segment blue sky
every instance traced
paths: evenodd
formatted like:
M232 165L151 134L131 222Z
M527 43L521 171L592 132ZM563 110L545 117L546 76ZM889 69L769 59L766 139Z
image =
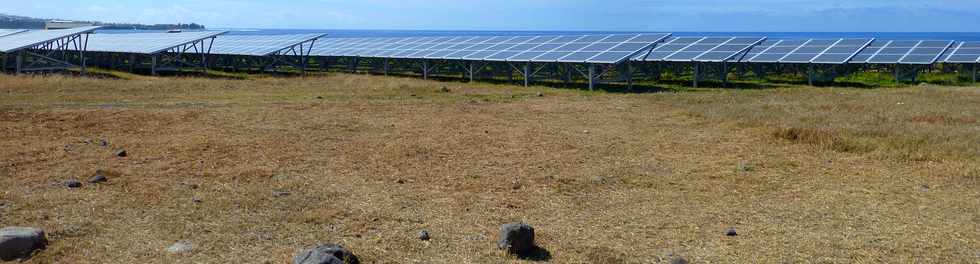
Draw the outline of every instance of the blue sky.
M211 27L329 29L421 29L444 30L602 30L647 31L884 31L892 32L935 31L980 32L980 0L687 0L622 0L618 1L580 0L278 0L167 0L146 1L126 0L92 0L80 1L54 0L34 1L12 0L0 7L0 13L39 17L120 22L160 23L197 22Z

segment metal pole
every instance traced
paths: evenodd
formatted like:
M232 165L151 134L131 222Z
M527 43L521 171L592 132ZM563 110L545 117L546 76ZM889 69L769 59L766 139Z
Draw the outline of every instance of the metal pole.
M571 80L572 74L571 64L563 64L563 72L564 70L563 77L563 87L567 88Z
M700 62L699 62L694 65L693 76L693 87L696 88L698 87L698 83L700 74L701 64Z
M727 62L722 62L722 70L721 75L723 82L723 86L726 87L728 86L728 74L729 70L728 67Z
M389 72L389 60L388 58L384 58L383 61L384 65L383 66L384 76L388 76Z
M527 87L529 86L530 78L530 62L529 62L524 65L523 73L524 77L524 86Z
M468 68L469 72L469 82L473 82L474 80L474 67L473 62L469 62Z
M157 75L156 69L159 55L154 55L152 56L151 67L151 75Z
M632 77L633 69L632 64L627 61L626 64L626 71L627 85L627 89L628 91L632 91L633 87L633 75Z
M429 78L429 60L422 59L422 79L424 80L428 80Z
M22 68L24 57L24 51L19 51L17 54L16 61L15 72L16 74L20 74L22 70Z
M813 64L809 64L807 73L808 75L808 85L812 86L814 85L813 80L813 74L814 68Z
M977 81L977 69L978 64L973 64L972 67L972 81L975 85Z
M588 86L590 91L594 91L595 81L595 64L589 64L588 71L588 82L589 82Z
M85 55L85 51L87 50L88 38L89 34L84 34L84 43L82 43L81 48L79 51L79 55L81 60L81 76L85 76L87 72L86 69L86 63L87 63Z

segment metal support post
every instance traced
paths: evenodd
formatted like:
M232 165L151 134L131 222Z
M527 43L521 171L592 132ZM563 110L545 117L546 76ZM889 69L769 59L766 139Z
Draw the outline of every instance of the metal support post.
M977 80L978 64L973 64L971 68L972 68L971 73L972 71L972 81L975 85L977 81Z
M473 82L474 80L474 67L473 62L469 62L468 66L469 76L469 82Z
M900 83L902 79L900 75L898 75L902 72L899 72L903 69L899 68L903 65L899 64L895 64L895 81L896 83Z
M18 51L16 58L15 72L16 74L20 74L22 70L23 63L24 57L24 51Z
M134 54L130 54L129 59L129 70L130 72L134 72L134 70L136 62L136 55Z
M530 80L531 79L530 74L530 62L529 62L525 64L523 69L524 81L524 86L527 87L529 86Z
M699 78L701 69L701 64L702 63L698 62L694 65L693 74L693 87L696 88L698 87Z
M422 61L423 63L423 68L422 66L423 72L423 79L426 80L428 79L429 68L428 64L428 60L423 59Z
M590 91L594 91L595 81L595 64L589 64L588 69L588 87Z
M627 81L627 90L632 92L633 88L633 78L632 73L633 75L633 69L632 65L628 60L626 63L626 68L625 72Z
M389 60L388 58L384 58L383 61L383 68L384 76L388 76L389 74Z
M564 70L563 77L563 87L568 87L572 77L572 72L571 65L569 64L564 64L563 66Z
M151 67L151 75L157 75L156 69L159 55L156 54L152 56Z
M814 68L813 64L808 64L808 68L807 72L808 78L808 85L810 86L814 86Z
M728 86L728 75L729 69L727 63L728 62L722 62L722 66L721 77L723 82L723 86L726 87Z

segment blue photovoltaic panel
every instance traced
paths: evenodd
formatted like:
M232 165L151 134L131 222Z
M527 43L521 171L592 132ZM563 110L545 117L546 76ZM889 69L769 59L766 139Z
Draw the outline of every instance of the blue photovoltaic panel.
M739 62L748 62L748 60L757 55L768 49L774 45L781 42L781 40L770 39L766 39L758 44L750 47L746 52L740 55L733 59L734 61Z
M775 43L771 46L761 51L754 56L748 59L749 62L762 63L778 63L784 57L812 41L813 40L782 40Z
M888 41L876 41L854 58L853 63L895 64L931 64L940 59L940 56L947 51L952 44L952 41L918 40L892 40Z
M806 43L788 54L779 60L780 63L814 63L818 58L822 56L820 63L831 64L840 64L845 62L852 56L857 53L871 41L871 39L847 40L849 39L811 39ZM829 54L826 56L822 55Z
M623 34L617 35L538 36L502 36L395 38L325 39L317 42L310 55L319 56L348 56L416 59L480 60L493 61L605 63L618 63L649 48L670 34Z
M724 62L734 58L738 55L745 53L755 45L764 41L764 38L750 38L738 37L736 38L732 38L725 42L718 45L694 58L693 61L708 62Z
M32 47L60 39L80 34L89 33L101 27L98 26L93 26L89 27L82 27L69 29L53 30L32 30L11 35L0 37L0 52L7 53L23 49Z
M224 35L216 39L211 48L211 54L232 55L261 56L268 56L306 42L313 41L325 35L323 34L297 34L293 35ZM305 50L301 51L297 50L298 54L304 54ZM309 46L303 46L304 50Z
M27 31L29 30L23 29L0 29L0 37L11 35Z
M900 60L900 63L907 64L922 64L922 65L935 63L939 58L953 43L952 41L946 41L926 40L920 42L907 54Z
M700 37L677 37L669 39L664 43L658 45L641 58L637 58L638 60L647 61L663 61L668 57L688 47L697 43L706 38Z
M847 63L855 56L869 45L874 39L842 39L815 57L810 61L811 63L826 64L842 64Z
M887 40L879 40L875 39L868 46L852 58L849 63L855 64L856 63L868 63L869 60L889 43L892 42Z
M91 34L88 43L88 50L98 52L130 53L145 54L154 54L169 50L175 47L224 34L227 31L203 31L201 32L161 33L135 33L113 34Z
M919 41L901 40L892 40L887 43L867 60L867 63L884 64L893 64L897 63L917 45Z
M980 63L980 42L960 42L954 46L951 50L950 54L943 59L944 62L951 63Z

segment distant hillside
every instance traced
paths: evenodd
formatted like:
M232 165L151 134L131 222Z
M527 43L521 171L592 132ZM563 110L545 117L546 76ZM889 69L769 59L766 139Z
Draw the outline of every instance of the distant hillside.
M182 29L194 29L196 30L205 29L204 25L194 23L186 24L181 23L177 24L155 24L151 25L130 23L111 23L84 21L86 22L90 22L96 25L104 26L107 29L130 29L153 30ZM45 25L45 22L52 20L28 17L0 14L0 28L38 29L43 29Z

